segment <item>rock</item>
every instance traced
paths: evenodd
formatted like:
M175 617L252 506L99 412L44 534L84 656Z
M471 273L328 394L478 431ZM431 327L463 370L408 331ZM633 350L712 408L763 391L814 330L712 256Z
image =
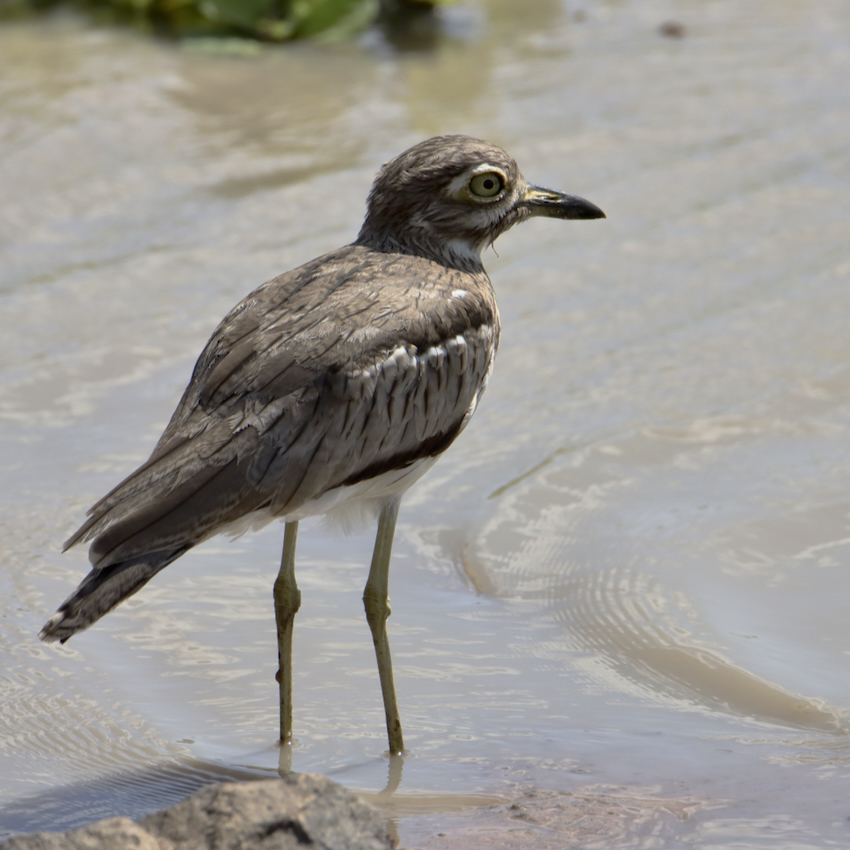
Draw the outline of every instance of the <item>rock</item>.
M304 774L276 780L206 786L173 807L134 822L126 818L111 818L64 834L43 832L11 838L1 846L3 850L167 850L305 850L311 846L327 850L391 850L392 846L381 814L350 791L323 776Z
M97 822L86 827L63 833L42 832L14 837L3 843L2 850L106 850L107 848L143 850L172 850L172 845L167 841L159 839L128 818L122 817L114 817Z
M139 824L151 834L169 841L175 850L241 849L286 850L313 845L330 850L387 850L392 847L382 818L377 811L344 787L321 776L305 774L281 780L207 786L170 809L142 819Z

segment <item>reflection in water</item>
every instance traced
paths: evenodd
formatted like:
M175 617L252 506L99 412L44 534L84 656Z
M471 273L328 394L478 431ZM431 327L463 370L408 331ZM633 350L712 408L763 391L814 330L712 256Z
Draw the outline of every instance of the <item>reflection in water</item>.
M402 755L390 753L388 756L389 762L387 785L379 794L378 797L388 798L396 794L401 784L403 773L404 758Z

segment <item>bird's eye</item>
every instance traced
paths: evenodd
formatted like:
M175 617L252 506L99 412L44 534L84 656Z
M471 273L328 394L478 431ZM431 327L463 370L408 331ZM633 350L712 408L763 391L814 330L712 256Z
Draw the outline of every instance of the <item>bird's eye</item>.
M498 195L502 192L504 185L504 181L502 175L496 172L487 172L473 176L469 184L469 188L472 194L481 198L492 198Z

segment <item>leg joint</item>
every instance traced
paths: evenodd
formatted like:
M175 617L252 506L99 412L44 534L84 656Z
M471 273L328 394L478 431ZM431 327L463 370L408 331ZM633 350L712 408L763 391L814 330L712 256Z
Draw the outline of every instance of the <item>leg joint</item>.
M364 608L365 608L368 619L377 618L385 620L391 615L391 610L387 596L379 592L374 586L367 584L363 596Z

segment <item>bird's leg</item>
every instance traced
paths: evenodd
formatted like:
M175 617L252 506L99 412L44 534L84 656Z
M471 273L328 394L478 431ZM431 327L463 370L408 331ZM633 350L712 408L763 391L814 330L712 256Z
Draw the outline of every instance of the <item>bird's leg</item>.
M388 600L388 578L392 547L400 500L395 498L381 510L369 577L365 587L363 599L368 622L373 636L385 709L390 753L395 754L401 753L404 748L400 718L397 703L389 644L385 623L391 612Z
M280 701L280 736L282 744L287 745L291 742L292 730L292 637L295 614L300 609L301 595L296 583L295 572L295 554L298 526L297 520L285 524L284 543L280 571L274 585L274 596L279 658L279 669L276 677L279 683Z

